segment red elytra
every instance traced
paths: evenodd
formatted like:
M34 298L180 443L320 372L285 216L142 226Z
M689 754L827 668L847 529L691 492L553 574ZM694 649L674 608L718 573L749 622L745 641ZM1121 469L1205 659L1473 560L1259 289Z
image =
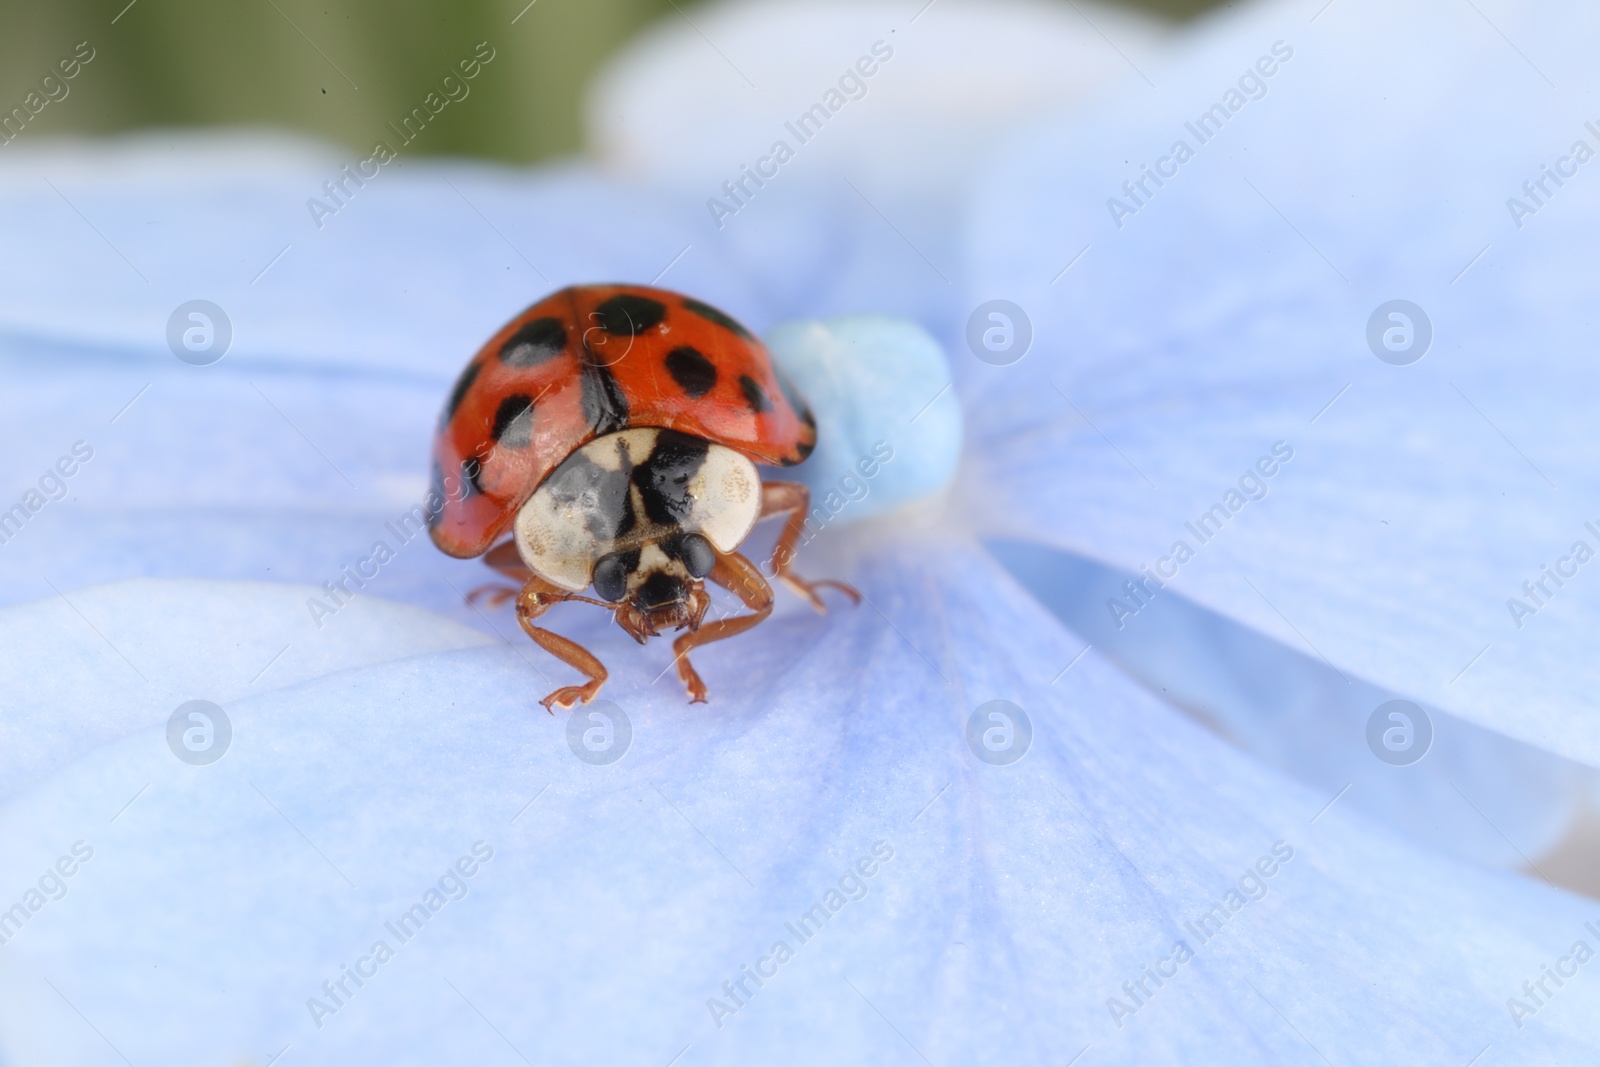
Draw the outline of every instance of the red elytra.
M764 345L731 317L700 301L661 288L617 284L569 287L545 298L502 327L475 355L458 380L446 404L435 442L434 489L445 504L430 515L430 534L440 550L462 559L482 555L503 535L540 483L569 455L598 436L632 428L674 429L736 450L760 464L786 466L802 462L813 450L817 433L810 411L776 366ZM444 492L445 475L462 486L457 493Z

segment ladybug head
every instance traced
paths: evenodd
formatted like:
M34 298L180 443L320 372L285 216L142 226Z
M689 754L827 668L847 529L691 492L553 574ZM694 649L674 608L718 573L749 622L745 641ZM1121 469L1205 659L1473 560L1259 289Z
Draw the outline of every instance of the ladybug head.
M697 630L711 602L702 580L715 566L716 553L709 541L698 533L686 533L628 550L610 553L596 562L593 573L594 590L606 601L618 604L614 616L619 625L641 644L664 631L685 628Z

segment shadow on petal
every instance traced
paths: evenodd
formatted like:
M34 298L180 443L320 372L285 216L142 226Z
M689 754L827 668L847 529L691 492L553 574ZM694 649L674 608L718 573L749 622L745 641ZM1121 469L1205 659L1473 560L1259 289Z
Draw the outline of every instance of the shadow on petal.
M987 543L996 558L1058 618L1150 689L1250 754L1378 821L1460 857L1523 870L1591 896L1600 896L1600 870L1563 856L1555 863L1542 863L1587 834L1600 788L1600 772L1484 728L1433 706L1422 709L1431 724L1431 744L1414 763L1395 765L1378 758L1368 736L1368 722L1382 704L1411 696L1383 689L1195 603L1172 590L1147 585L1137 601L1139 578L1072 552L1009 539Z

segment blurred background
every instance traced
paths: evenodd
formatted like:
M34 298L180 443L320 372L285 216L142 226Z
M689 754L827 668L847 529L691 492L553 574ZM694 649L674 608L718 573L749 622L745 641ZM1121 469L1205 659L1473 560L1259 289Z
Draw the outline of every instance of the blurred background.
M104 134L147 128L244 125L300 132L356 150L368 150L387 125L409 112L482 40L504 57L471 84L474 106L424 132L407 154L470 155L523 164L569 153L581 148L583 91L595 69L648 25L659 19L693 20L698 6L685 0L336 0L73 0L66 2L0 1L0 109L11 111L80 40L96 48L91 77L77 77L69 87L77 106L44 109L28 128L33 135ZM1188 19L1217 4L1201 0L1140 0L1111 5L1174 20ZM1045 0L1070 11L1074 0Z

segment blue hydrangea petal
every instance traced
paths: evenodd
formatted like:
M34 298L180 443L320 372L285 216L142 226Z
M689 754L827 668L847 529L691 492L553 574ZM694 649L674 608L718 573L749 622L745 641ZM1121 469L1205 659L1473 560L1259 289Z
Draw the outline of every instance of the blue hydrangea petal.
M321 589L278 583L135 579L81 589L70 584L47 599L0 609L0 645L6 649L8 682L0 696L0 801L10 799L94 748L165 720L181 703L198 698L224 704L335 672L428 653L481 646L492 641L482 633L412 607L365 595L332 600ZM333 605L327 613L310 611L311 602Z
M1434 707L1413 706L1401 712L1412 718L1412 735L1395 737L1396 745L1415 745L1389 762L1379 757L1368 723L1395 695L1164 588L1132 618L1115 621L1104 605L1127 597L1127 584L1140 578L1038 543L993 540L986 545L999 561L1073 631L1150 688L1258 759L1436 850L1558 881L1593 895L1598 888L1580 858L1587 854L1587 823L1600 795L1600 772ZM1380 714L1383 729L1394 723Z
M546 716L534 701L544 684L514 650L469 650L343 673L234 705L235 748L208 769L179 764L155 729L101 748L0 810L4 885L25 886L78 839L95 854L0 952L0 1049L18 1067L104 1053L84 1018L134 1062L266 1059L289 1044L304 1063L513 1057L560 1063L684 1057L698 1063L876 1061L1059 1063L1089 1046L1101 1062L1465 1062L1489 1044L1523 1061L1592 1059L1597 1001L1574 981L1518 1029L1505 1002L1583 939L1592 908L1560 891L1434 856L1337 806L1312 822L1328 798L1274 775L1143 692L1075 642L981 555L951 550L873 555L861 581L870 604L826 618L796 614L697 657L715 702L694 710L652 677L671 660L664 648L619 658L608 695L629 711L634 741L622 760L601 768L576 759L564 716ZM761 989L717 1028L706 1003L769 951L879 841L894 852ZM317 1027L307 1004L377 942L478 841L493 851L385 964ZM1030 749L1009 767L978 761L965 738L971 711L997 697L1024 707L1034 728ZM1117 1026L1107 1002L1163 958L1174 973ZM1221 902L1205 942L1188 929ZM112 825L105 821L146 783L150 788ZM1169 954L1180 939L1196 954L1180 965Z
M978 512L1009 536L1050 542L1137 575L1186 540L1197 555L1174 580L1175 591L1372 684L1593 767L1600 763L1600 664L1587 652L1600 615L1600 591L1587 570L1560 587L1542 575L1581 542L1600 553L1590 403L1598 384L1587 337L1587 286L1600 214L1578 178L1552 195L1536 218L1512 219L1507 199L1580 140L1600 146L1580 117L1550 106L1549 84L1588 85L1595 73L1577 47L1597 16L1581 4L1491 13L1494 25L1433 7L1337 4L1310 25L1299 7L1268 5L1216 21L1151 78L1160 88L1033 131L999 162L971 227L979 294L1008 294L1033 316L1037 351L966 397L975 464L970 488L991 502ZM1368 320L1395 297L1419 303L1433 324L1432 349L1409 367L1382 362L1368 345ZM1277 72L1205 145L1185 126L1265 54ZM1114 220L1107 204L1182 137L1197 151L1173 178L1140 194L1137 214ZM1252 471L1279 442L1295 456L1269 482ZM1187 526L1224 504L1225 531L1197 537ZM1516 601L1539 610L1516 618Z
M612 182L575 167L520 174L490 167L431 164L384 175L319 230L299 214L333 159L322 149L210 138L159 144L137 138L91 150L45 148L0 167L0 209L20 251L0 267L0 367L13 387L0 394L0 440L29 478L38 479L76 440L95 448L98 457L70 481L67 501L46 506L2 547L13 565L0 569L0 604L50 595L38 575L100 583L137 575L327 581L363 557L426 492L431 436L442 401L467 358L505 319L560 284L598 280L658 281L714 303L759 332L793 317L871 311L937 321L948 287L896 230L846 187L793 183L735 231L712 238L698 231L698 204L679 195ZM405 551L380 579L381 593L474 622L456 590L480 582L483 569L429 552ZM233 345L221 361L201 368L182 363L166 348L166 320L178 303L199 295L218 302L233 322ZM153 280L148 286L110 249L62 242L81 222L39 178L43 171ZM947 219L911 220L897 213L897 226L945 265L955 262L956 231ZM239 260L246 249L263 248L263 265L286 244L294 246L267 272ZM948 399L916 424L948 415ZM158 225L120 228L131 217Z

